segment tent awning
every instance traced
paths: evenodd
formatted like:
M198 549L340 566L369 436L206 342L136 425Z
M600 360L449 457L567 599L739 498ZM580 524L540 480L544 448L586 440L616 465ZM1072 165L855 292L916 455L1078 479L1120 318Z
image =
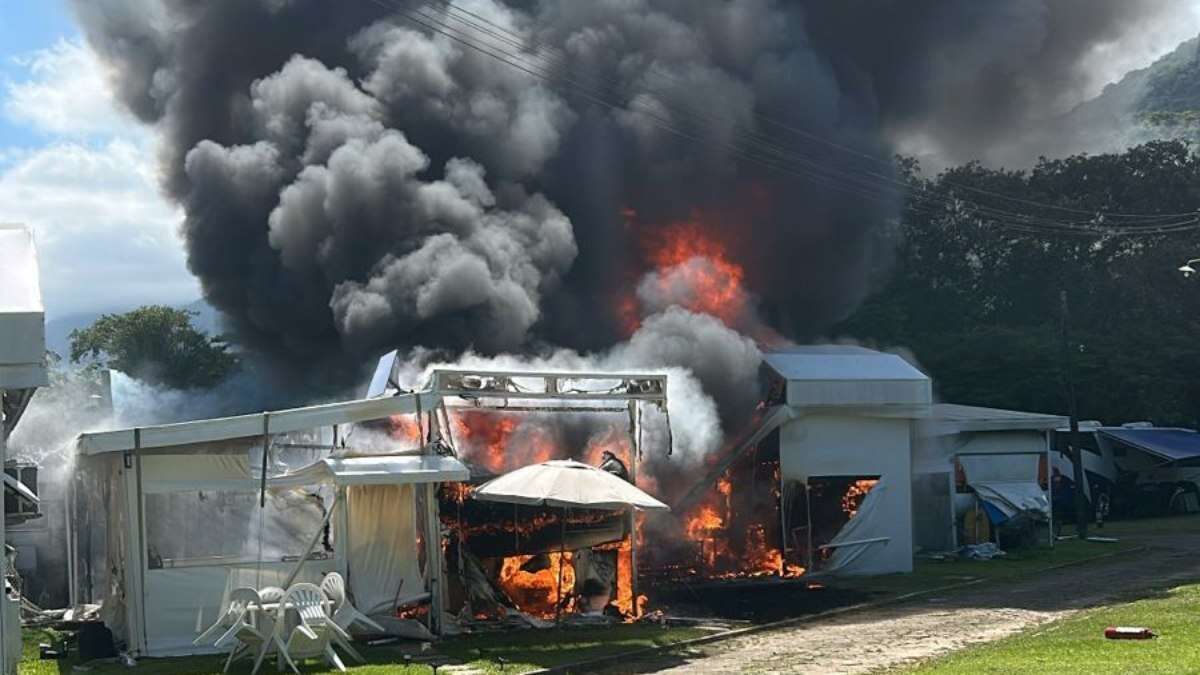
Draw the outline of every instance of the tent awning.
M341 458L326 458L298 470L269 479L268 484L273 487L296 487L321 483L330 483L341 486L350 485L394 485L398 484L463 481L469 478L469 469L456 458L436 455L401 455L397 456L368 456Z
M1132 428L1109 428L1098 430L1101 435L1141 450L1167 461L1177 461L1200 457L1200 434L1189 429L1165 428L1136 429Z

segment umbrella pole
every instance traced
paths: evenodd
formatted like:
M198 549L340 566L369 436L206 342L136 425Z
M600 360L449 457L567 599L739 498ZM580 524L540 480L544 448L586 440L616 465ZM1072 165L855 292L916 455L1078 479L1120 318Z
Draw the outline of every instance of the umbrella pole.
M565 562L565 539L566 517L569 513L569 509L565 509L560 519L560 555L557 583L555 623L559 626L561 618L562 598L563 569Z

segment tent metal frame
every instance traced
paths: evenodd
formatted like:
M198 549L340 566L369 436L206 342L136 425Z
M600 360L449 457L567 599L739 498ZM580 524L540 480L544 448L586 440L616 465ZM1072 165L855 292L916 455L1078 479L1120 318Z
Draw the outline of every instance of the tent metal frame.
M629 475L631 483L637 485L637 461L642 452L642 404L654 404L664 413L668 437L668 455L671 451L670 419L667 410L667 390L668 376L664 373L619 373L551 371L518 371L452 368L432 370L429 389L440 400L442 409L475 409L492 412L526 412L605 413L622 412L622 406L596 408L596 402L620 402L628 416L630 442ZM636 615L638 591L636 516L631 509L628 518L630 536L631 590ZM430 410L431 430L439 425L437 414ZM450 404L446 399L458 399ZM514 406L508 405L513 401L519 402Z

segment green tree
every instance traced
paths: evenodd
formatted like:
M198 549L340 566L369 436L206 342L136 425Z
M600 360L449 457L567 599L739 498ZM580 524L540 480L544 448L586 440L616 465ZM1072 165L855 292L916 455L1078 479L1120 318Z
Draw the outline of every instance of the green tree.
M1114 423L1145 419L1161 424L1198 424L1200 413L1200 283L1176 272L1182 261L1200 255L1200 233L1194 230L1151 236L1083 236L1012 227L1018 217L994 218L999 211L1024 214L1030 221L1102 218L1103 213L1190 214L1200 213L1200 159L1182 142L1153 142L1118 154L1042 159L1031 171L992 170L975 163L951 169L932 179L922 178L909 162L901 167L912 186L901 224L902 242L891 277L838 331L881 345L908 347L935 380L940 398L951 402L1060 413L1066 411L1061 365L1059 293L1064 289L1070 298L1074 372L1082 418Z
M73 363L86 363L116 369L141 380L180 389L211 387L226 378L239 364L223 340L205 335L192 325L193 312L156 305L142 307L123 314L103 315L88 328L73 331L70 336L70 358Z

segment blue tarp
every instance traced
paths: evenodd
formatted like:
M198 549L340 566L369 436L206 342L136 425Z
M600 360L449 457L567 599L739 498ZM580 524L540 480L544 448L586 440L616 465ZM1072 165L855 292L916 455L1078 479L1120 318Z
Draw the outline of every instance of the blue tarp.
M1111 429L1100 429L1099 433L1114 440L1134 447L1169 461L1176 461L1200 457L1200 434L1192 430L1173 428L1113 428Z

